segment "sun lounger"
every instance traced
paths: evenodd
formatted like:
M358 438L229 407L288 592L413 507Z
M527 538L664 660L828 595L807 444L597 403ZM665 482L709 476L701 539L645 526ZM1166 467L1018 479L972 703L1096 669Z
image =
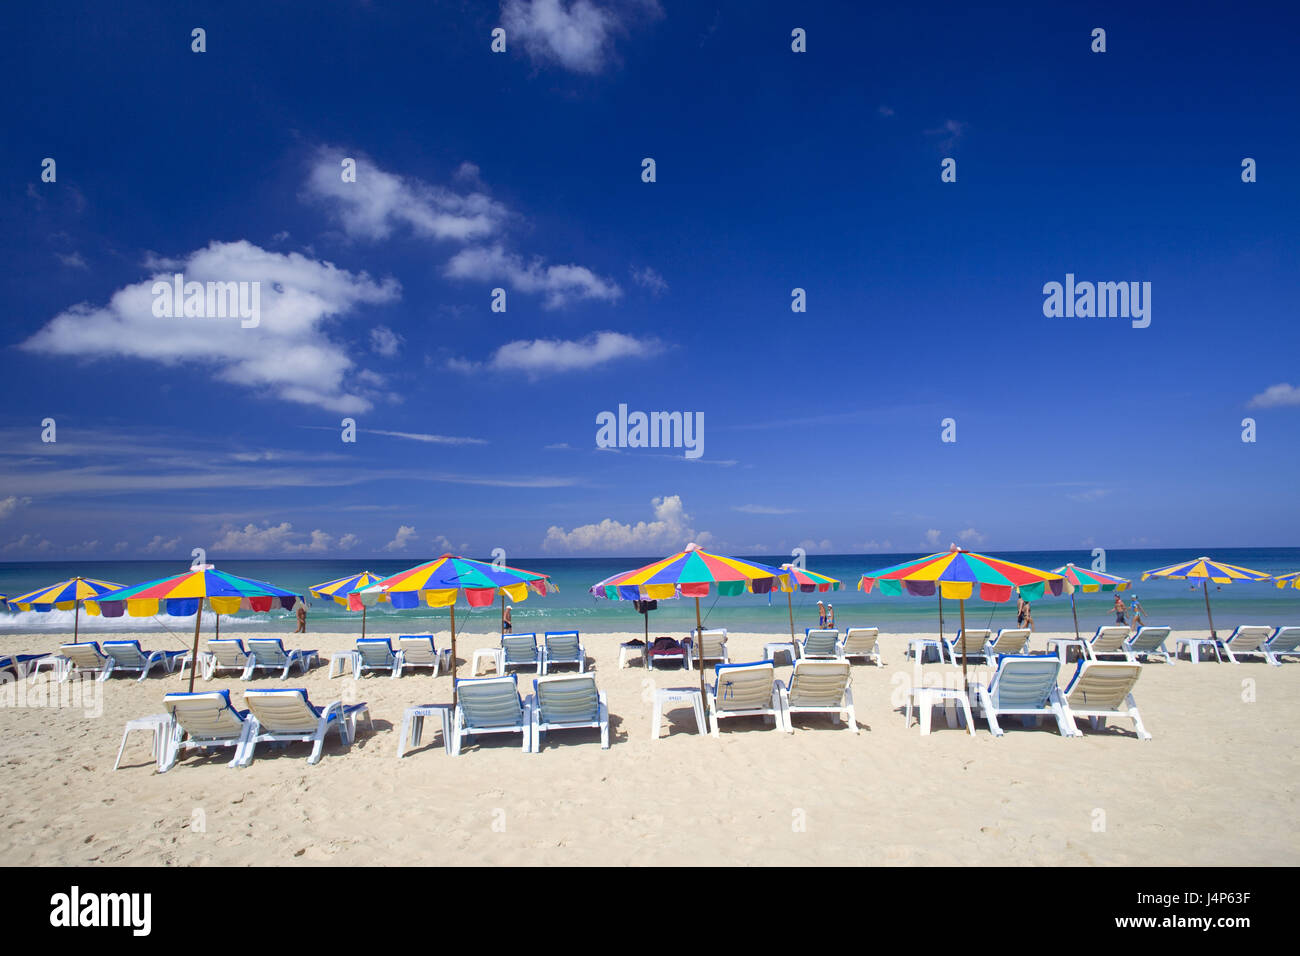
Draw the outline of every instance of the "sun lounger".
M1300 656L1300 626L1285 626L1276 629L1263 646L1267 653L1268 663L1281 666L1281 656Z
M247 710L239 711L232 706L228 690L192 693L171 693L164 696L164 708L171 717L173 724L158 771L165 772L174 766L184 750L232 747L235 752L228 766L236 767L253 724Z
M316 663L317 650L285 649L280 639L258 638L249 638L249 651L254 659L253 670L281 670L281 679L288 679L292 668L297 665L300 669L300 673L305 674Z
M965 656L968 664L973 657L988 661L985 655L985 646L991 637L991 631L987 629L967 629L963 631L959 629L953 638L945 640L948 650L950 661L954 664L960 664L963 644L963 634L965 641Z
M245 689L244 696L253 724L248 733L238 766L246 766L252 761L258 744L273 743L307 742L314 745L306 763L313 765L319 762L328 730L336 730L343 744L348 747L355 740L357 719L361 716L371 719L367 703L346 705L340 700L321 708L311 704L305 689Z
M1157 653L1164 655L1166 663L1174 665L1174 655L1166 649L1165 644L1171 633L1171 628L1163 626L1144 626L1123 642L1123 651L1128 662L1137 664L1140 655L1149 661L1152 654Z
M988 685L974 682L970 685L975 697L976 712L987 720L994 737L1002 737L1004 732L999 724L999 717L1020 716L1025 723L1046 716L1054 718L1062 736L1072 736L1064 711L1062 695L1056 681L1061 665L1057 655L1007 655L998 659L996 671Z
M720 719L744 716L762 716L779 729L785 729L785 720L773 663L766 661L754 663L719 664L715 666L715 680L713 686L706 689L706 705L713 737L718 737Z
M669 661L676 661L685 669L689 669L689 647L668 636L661 636L653 641L645 650L647 668L654 668L656 664Z
M104 672L106 677L109 669L113 672L123 671L139 673L138 681L144 681L154 666L160 665L167 674L174 669L175 661L184 654L184 650L145 652L136 640L103 641L103 653L112 659L112 667Z
M503 733L521 733L523 753L530 751L532 734L531 705L521 700L518 692L516 675L496 677L460 679L456 680L457 705L453 717L452 742L452 755L459 755L465 738L484 734Z
M253 674L254 660L252 656L245 648L242 641L234 639L209 639L206 645L208 657L203 669L205 680L211 680L220 670L232 670L239 671L241 680L249 680Z
M398 638L399 647L402 654L402 668L432 667L434 677L446 670L450 670L451 652L448 647L440 651L435 648L433 635L403 635Z
M858 659L871 660L879 667L883 667L883 661L878 641L879 629L874 627L866 628L851 627L846 630L842 643L841 656L850 660Z
M543 654L538 645L536 632L523 634L506 634L501 637L501 648L504 661L503 674L508 672L510 668L527 668L539 675L543 673Z
M1019 655L1026 654L1031 633L1029 629L1014 628L1014 629L1003 628L998 630L996 637L989 638L984 647L984 654L986 661L995 661L999 655Z
M532 735L532 753L540 753L542 746L542 735L549 731L566 729L595 728L600 730L602 749L609 749L609 717L606 695L597 688L595 680L591 675L542 676L533 681L534 693L524 705L531 712Z
M693 630L690 644L691 658L695 667L702 669L705 664L712 661L720 661L725 664L729 661L726 643L727 639L727 632L725 628L703 630L702 635L697 635Z
M404 656L401 650L394 651L388 639L382 638L358 638L355 644L357 655L357 676L361 676L367 671L388 671L392 679L400 677Z
M60 647L60 653L69 663L61 672L60 680L65 681L74 676L85 674L97 675L100 681L106 680L114 666L113 660L102 652L98 642L63 643Z
M806 659L829 659L834 660L842 657L842 646L839 633L836 629L823 629L807 628L805 632L805 638L800 642L800 657Z
M579 674L585 673L586 654L584 646L580 643L580 636L577 630L570 631L545 632L541 673L545 676L555 665L572 664L577 665Z
M33 670L32 664L49 658L50 654L19 654L0 657L0 671L13 670L16 678L20 680Z
M1221 640L1219 645L1231 663L1239 663L1236 655L1256 655L1268 661L1270 654L1263 646L1274 630L1268 626L1258 626L1240 625L1226 638Z
M1130 628L1126 625L1109 625L1099 627L1093 636L1087 640L1087 652L1094 659L1100 659L1104 657L1117 657L1127 659L1123 646L1130 634Z
M1074 736L1082 736L1075 718L1088 717L1094 730L1103 727L1108 716L1133 720L1137 738L1149 740L1151 736L1144 727L1131 691L1140 675L1142 665L1124 662L1097 661L1081 660L1063 695L1063 709L1069 726Z
M829 713L833 723L838 724L842 713L847 715L847 729L859 733L851 688L851 665L848 660L814 660L802 659L795 662L789 684L777 681L786 732L793 733L792 716L798 713Z

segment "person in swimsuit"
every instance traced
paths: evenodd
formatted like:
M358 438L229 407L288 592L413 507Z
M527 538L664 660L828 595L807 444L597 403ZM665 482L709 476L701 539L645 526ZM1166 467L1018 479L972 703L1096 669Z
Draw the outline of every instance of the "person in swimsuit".
M502 612L501 627L503 634L507 634L512 632L512 605L506 605Z
M1021 628L1025 627L1027 621L1031 621L1030 614L1030 604L1022 598L1018 597L1017 616L1017 625Z
M306 633L306 610L305 603L299 602L296 609L297 627L294 633Z
M835 628L834 617L834 613L833 604L828 604L825 619L824 627L829 628Z
M825 603L821 601L818 601L818 609L819 613L818 624L818 628L826 628L826 612Z
M1114 610L1116 617L1116 625L1123 625L1127 624L1126 615L1126 607L1120 595L1117 592L1114 601Z

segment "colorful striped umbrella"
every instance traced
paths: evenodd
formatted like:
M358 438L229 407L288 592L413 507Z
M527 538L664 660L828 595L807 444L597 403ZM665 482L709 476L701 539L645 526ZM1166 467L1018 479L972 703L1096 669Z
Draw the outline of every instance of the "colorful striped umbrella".
M462 593L470 608L490 606L498 593L515 601L526 601L529 591L544 596L549 593L558 593L558 588L547 575L452 555L445 554L433 560L403 571L352 592L364 606L387 599L395 609L415 608L422 602L433 608L450 607L453 674L453 705L456 699L455 676L457 667L456 648L455 603Z
M789 579L786 571L757 563L706 552L692 542L682 551L641 568L614 575L592 586L589 590L593 595L614 600L655 600L685 597L694 597L697 622L696 640L702 642L702 625L699 599L716 589L718 596L735 596L745 593L766 594L781 586L780 581ZM704 670L701 661L700 674L701 695L704 695Z
M1085 569L1068 562L1065 566L1055 569L1054 573L1063 575L1071 592L1072 613L1076 630L1076 640L1080 638L1074 592L1080 590L1086 593L1095 593L1101 591L1122 591L1128 588L1131 580L1092 569Z
M964 683L966 678L965 600L974 597L977 585L980 599L998 603L1007 602L1016 591L1027 600L1034 600L1047 594L1060 595L1067 585L1063 576L976 553L952 545L948 551L930 555L861 576L858 588L868 593L878 587L882 594L899 595L904 591L917 596L931 596L937 593L946 598L960 601Z
M780 581L780 588L787 593L792 642L796 641L792 602L792 593L796 588L802 593L825 592L831 590L840 590L842 582L838 579L787 563L780 567L788 576Z
M352 591L370 586L382 580L381 576L369 571L362 572L313 586L309 590L312 595L320 599L330 598L351 610L360 610L363 616L361 636L365 638L366 628L366 615L367 609L358 596L350 594Z
M1278 588L1294 587L1300 590L1300 571L1273 576L1273 578Z
M1215 561L1208 557L1203 556L1193 560L1143 572L1142 581L1152 578L1175 579L1202 579L1203 592L1210 628L1211 638L1217 640L1217 634L1214 627L1208 594L1208 582L1213 581L1220 584L1232 583L1234 581L1267 581L1273 579L1266 573Z
M197 668L201 611L205 603L214 614L232 614L242 610L265 612L277 607L292 609L303 596L267 583L237 576L206 564L192 567L184 573L109 592L86 604L89 614L110 617L151 617L163 612L170 616L195 616L195 626L190 685L192 692Z
M8 600L9 606L25 611L47 612L53 609L65 610L74 608L74 643L79 636L79 612L83 603L98 596L122 588L120 584L91 578L75 577Z

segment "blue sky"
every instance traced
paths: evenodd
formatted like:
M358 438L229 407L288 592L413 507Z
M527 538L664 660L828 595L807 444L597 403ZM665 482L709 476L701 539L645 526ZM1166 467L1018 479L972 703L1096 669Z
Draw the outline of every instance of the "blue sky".
M1293 485L1300 431L1297 308L1298 143L1293 47L1297 16L1272 5L1179 5L1176 17L1110 5L1026 5L1033 15L996 17L922 3L887 12L852 4L674 3L649 0L508 0L500 4L161 4L125 11L84 3L6 9L4 190L5 395L0 432L0 559L178 556L204 546L212 557L473 554L660 554L693 539L735 553L917 551L955 541L983 549L1295 545L1300 535ZM151 283L177 271L199 281L257 281L266 289L256 329L230 319L154 317ZM704 455L692 462L678 449L597 449L595 417L619 407L704 414ZM1042 286L1070 273L1080 280L1151 282L1151 320L1044 317ZM791 289L806 289L807 312L791 312ZM357 160L357 182L342 182L341 158ZM807 53L791 51L793 28L807 30ZM340 440L343 417L356 419L357 442ZM1094 27L1106 29L1106 53L1090 52ZM506 289L506 312L491 312L492 288ZM940 182L943 159L956 160L957 182ZM506 29L506 53L489 50L495 27ZM1242 183L1244 157L1256 160L1258 182ZM191 52L192 28L206 30L206 52ZM657 182L642 182L643 158L655 158ZM1241 441L1244 417L1256 419L1257 441ZM956 419L956 442L939 440L946 417ZM56 181L41 181L43 158L56 159ZM55 419L57 441L41 442L43 419Z

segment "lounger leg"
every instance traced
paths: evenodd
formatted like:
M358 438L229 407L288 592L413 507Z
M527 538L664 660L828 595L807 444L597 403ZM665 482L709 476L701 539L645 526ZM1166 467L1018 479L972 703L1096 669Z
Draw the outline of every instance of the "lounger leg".
M1129 694L1126 699L1129 709L1129 713L1135 725L1135 731L1139 739L1149 740L1153 737L1145 728L1143 724L1133 696Z
M602 749L609 749L609 715L607 703L602 699L599 706L598 716L600 723Z
M125 747L129 730L124 730L124 731L116 761L112 770L117 770L120 764L121 757Z
M422 728L416 730L416 725L422 723L422 719L407 713L404 716L397 754L399 760L404 756L409 735L414 731L414 736L418 740Z
M966 724L966 728L972 737L976 736L975 723L968 699L964 697L958 700L964 713Z
M655 740L659 739L660 735L662 712L662 707L660 699L656 693L653 701L651 722L650 729L651 739Z

